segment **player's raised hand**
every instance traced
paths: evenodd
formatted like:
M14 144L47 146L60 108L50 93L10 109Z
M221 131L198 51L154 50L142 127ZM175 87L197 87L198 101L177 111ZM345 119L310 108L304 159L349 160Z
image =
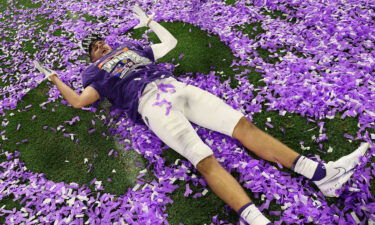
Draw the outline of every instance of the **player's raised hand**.
M147 26L147 22L148 23L150 18L147 15L137 4L133 7L134 16L140 21L138 25L133 28L136 29Z
M34 65L40 72L45 74L45 79L47 79L51 81L51 77L52 75L56 75L57 77L57 73L54 71L48 68L43 67L39 61L34 61Z

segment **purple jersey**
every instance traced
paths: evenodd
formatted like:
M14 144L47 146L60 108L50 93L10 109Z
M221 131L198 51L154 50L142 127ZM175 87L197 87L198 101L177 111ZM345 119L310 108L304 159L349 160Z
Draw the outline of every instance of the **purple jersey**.
M81 74L84 88L90 86L97 90L100 95L101 100L105 97L110 101L115 108L125 110L130 119L137 123L143 124L142 119L138 112L138 102L143 90L148 83L157 79L173 76L171 72L156 64L155 63L153 52L150 46L144 48L140 46L129 42L122 45L114 50L110 53L104 56L91 65Z

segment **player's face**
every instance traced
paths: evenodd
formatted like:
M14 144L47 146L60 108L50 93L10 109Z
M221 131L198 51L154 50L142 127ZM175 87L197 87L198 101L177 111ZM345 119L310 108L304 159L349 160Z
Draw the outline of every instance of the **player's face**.
M94 62L98 60L99 59L112 51L112 49L105 41L101 40L95 42L94 43L90 52L92 62Z

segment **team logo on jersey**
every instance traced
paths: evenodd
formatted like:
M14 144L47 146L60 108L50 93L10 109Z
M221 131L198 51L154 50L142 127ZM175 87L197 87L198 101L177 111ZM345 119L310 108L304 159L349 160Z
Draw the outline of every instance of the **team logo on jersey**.
M127 48L123 48L117 52L113 55L107 58L100 63L99 62L98 68L105 70L113 76L121 78L125 77L132 72L138 67L144 65L146 65L152 63L148 58L139 55L133 51L132 51Z

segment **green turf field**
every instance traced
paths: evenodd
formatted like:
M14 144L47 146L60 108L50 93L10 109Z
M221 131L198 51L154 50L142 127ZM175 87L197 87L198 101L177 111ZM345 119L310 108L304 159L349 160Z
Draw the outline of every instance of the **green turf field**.
M46 174L47 178L56 182L74 182L94 187L88 183L95 178L103 181L104 191L117 195L121 195L129 188L134 186L139 172L147 168L147 161L135 152L131 151L124 152L114 137L109 134L109 127L102 122L101 117L107 113L94 113L66 106L60 102L48 104L44 110L38 105L47 100L47 93L52 83L43 83L25 96L15 110L7 111L5 116L9 121L9 125L4 128L9 140L2 142L2 149L12 152L18 151L22 153L20 158L30 171ZM312 139L312 135L319 136L318 121L311 122L297 114L288 113L281 117L277 111L264 111L254 115L254 123L298 152L303 154L320 155L325 161L334 160L349 153L359 145L357 141L350 142L342 135L346 133L355 136L358 122L357 118L340 119L339 113L333 120L324 120L329 140L324 143L325 148L331 147L335 150L331 153L321 153L317 144ZM236 87L237 83L233 78L235 74L248 69L252 71L248 76L249 80L256 86L262 86L266 85L261 81L262 74L255 72L254 68L242 68L238 71L234 71L229 67L234 57L229 47L222 43L217 36L207 36L207 33L194 26L180 22L171 23L161 22L179 41L177 47L160 61L165 62L171 62L174 58L174 64L179 64L175 71L176 76L188 72L209 73L212 69L223 72L222 81L232 78L232 87ZM180 188L171 195L174 203L169 205L167 210L169 222L173 224L201 224L210 223L213 216L218 215L220 219L228 220L232 223L236 223L238 219L237 215L226 207L224 203L210 191L205 197L195 199L183 196L186 182L178 181ZM261 32L260 24L249 24L241 29L255 39L257 34ZM5 204L7 209L20 208L20 203L8 198L0 201L0 207ZM167 158L167 163L173 163L179 156L170 150L163 155ZM50 21L41 16L39 21L35 21L41 29L45 29ZM38 50L31 43L25 45L25 51L35 54ZM39 7L27 1L19 1L19 7ZM71 126L63 122L78 116L80 121ZM140 39L146 28L135 31L133 37ZM266 59L270 53L263 49L259 49L259 54ZM280 206L273 201L269 210L280 210ZM267 118L272 119L273 129L266 127ZM263 212L269 219L278 220L277 216L268 215L268 210ZM302 150L300 144L302 140L305 146L311 146L310 150ZM70 137L65 137L62 133L75 133L73 141ZM59 125L63 125L65 130L52 131L51 127L56 129ZM148 170L146 180L153 180L153 175ZM157 43L155 34L150 34L150 39ZM107 155L112 149L119 154ZM6 1L1 0L2 8L6 7ZM6 85L7 81L0 81L2 86ZM92 128L96 130L92 133L87 132ZM25 139L29 140L25 143L18 143ZM182 54L186 55L181 59L177 58ZM15 34L15 30L7 31ZM2 61L1 67L6 68ZM61 35L61 31L54 34ZM37 117L32 120L33 114ZM280 131L285 130L285 135ZM335 199L329 199L333 203ZM256 203L260 200L254 199ZM26 107L31 104L30 108Z

